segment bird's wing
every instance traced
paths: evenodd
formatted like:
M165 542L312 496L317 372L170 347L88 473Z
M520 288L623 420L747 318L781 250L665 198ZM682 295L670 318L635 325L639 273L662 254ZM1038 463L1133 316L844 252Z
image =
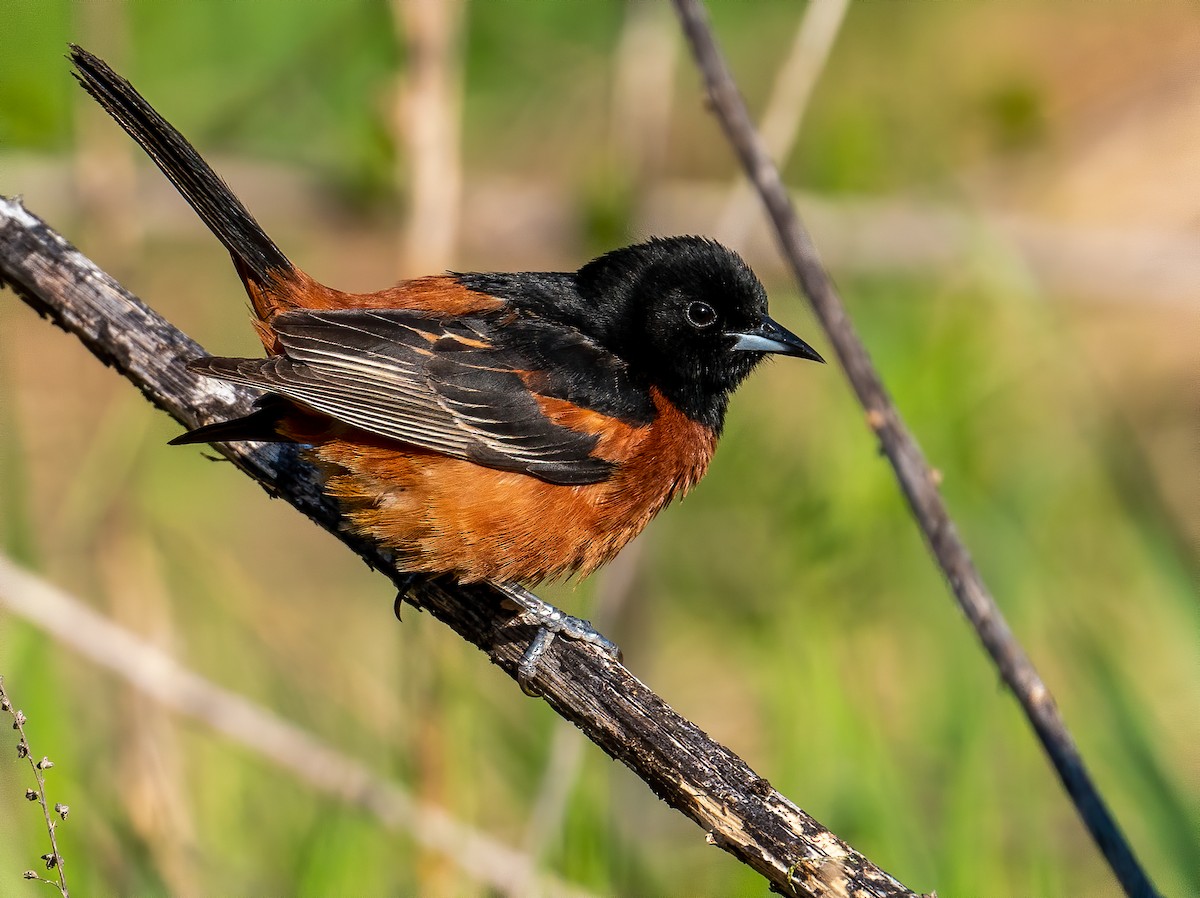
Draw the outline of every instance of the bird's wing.
M493 313L442 320L425 312L386 310L289 311L271 320L283 353L258 360L209 358L198 360L192 366L211 376L268 390L345 424L379 436L495 468L530 474L557 484L583 484L603 481L612 472L613 462L593 455L601 434L567 428L548 418L536 395L569 401L630 423L648 423L654 412L648 393L632 388L626 365L577 332L540 321Z

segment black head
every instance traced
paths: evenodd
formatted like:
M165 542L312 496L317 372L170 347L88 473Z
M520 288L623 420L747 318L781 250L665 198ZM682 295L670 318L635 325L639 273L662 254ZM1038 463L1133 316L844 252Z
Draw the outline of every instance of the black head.
M576 287L587 313L576 325L630 365L690 417L720 431L729 395L767 353L776 353L823 361L810 346L768 318L766 292L753 272L736 253L714 241L700 237L686 236L654 239L605 254L584 266L575 275Z

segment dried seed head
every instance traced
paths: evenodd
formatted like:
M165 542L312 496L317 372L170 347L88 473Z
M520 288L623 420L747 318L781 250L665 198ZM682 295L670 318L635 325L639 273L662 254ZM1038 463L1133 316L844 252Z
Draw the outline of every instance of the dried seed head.
M54 763L44 755L43 758L38 762L36 766L40 769L45 770L54 767Z
M17 744L17 751L18 759L23 759L27 757L29 753L29 748L25 742L22 741Z
M18 709L14 715L13 730L18 729L26 723L27 719L23 711Z
M60 816L62 820L66 820L69 814L70 810L68 805L61 803L56 803L54 806L54 811Z
M40 879L38 875L35 871L31 870L26 870L22 875L25 880L35 880Z
M0 711L7 712L11 710L11 705L7 697L0 697Z
M32 788L28 788L25 793L25 798L30 801L34 801L38 800L39 796L38 792Z
M41 859L45 861L47 869L53 869L58 863L57 855L52 853L42 854Z

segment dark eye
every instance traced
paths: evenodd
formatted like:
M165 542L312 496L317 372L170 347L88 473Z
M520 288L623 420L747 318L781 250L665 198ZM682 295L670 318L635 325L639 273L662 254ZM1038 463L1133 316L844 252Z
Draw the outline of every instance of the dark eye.
M709 303L697 301L689 304L685 313L688 323L699 329L704 329L712 326L717 320L717 313Z

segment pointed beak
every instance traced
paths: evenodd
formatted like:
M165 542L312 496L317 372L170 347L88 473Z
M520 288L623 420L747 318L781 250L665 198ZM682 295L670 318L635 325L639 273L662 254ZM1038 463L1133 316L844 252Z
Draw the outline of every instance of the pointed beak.
M824 359L808 344L767 316L763 316L758 326L751 330L731 333L728 335L737 339L732 349L795 356L823 363Z

